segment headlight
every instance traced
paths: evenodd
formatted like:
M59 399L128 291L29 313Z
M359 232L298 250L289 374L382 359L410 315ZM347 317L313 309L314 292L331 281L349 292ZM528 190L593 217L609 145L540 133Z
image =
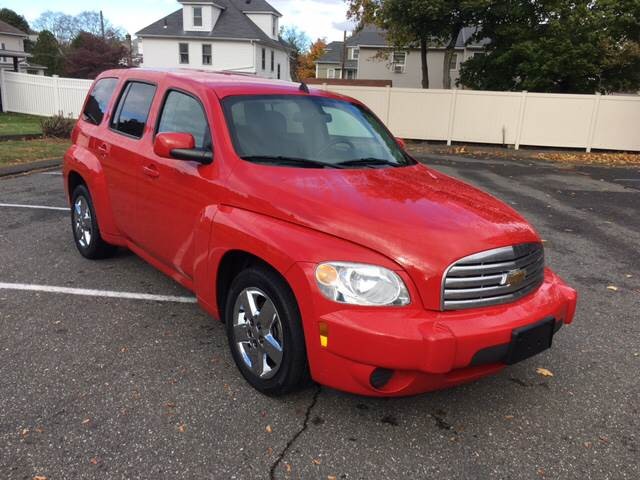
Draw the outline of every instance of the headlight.
M329 299L341 303L370 306L405 305L410 303L408 291L403 281L395 272L379 266L353 263L332 262L320 264L316 270L316 282L321 292Z

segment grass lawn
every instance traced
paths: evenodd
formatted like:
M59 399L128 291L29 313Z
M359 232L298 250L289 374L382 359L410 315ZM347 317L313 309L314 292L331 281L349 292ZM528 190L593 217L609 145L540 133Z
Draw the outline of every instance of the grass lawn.
M62 158L65 152L70 146L70 140L50 139L36 139L25 141L12 141L0 142L0 166L14 164L25 163L37 160L55 159Z
M5 135L39 134L42 133L40 121L43 117L14 113L0 113L0 136Z

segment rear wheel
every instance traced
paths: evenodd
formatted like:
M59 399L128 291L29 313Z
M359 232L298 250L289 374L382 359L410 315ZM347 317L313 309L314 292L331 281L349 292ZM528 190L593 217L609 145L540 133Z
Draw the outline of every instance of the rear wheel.
M265 267L252 267L243 271L233 280L226 304L225 315L227 334L234 361L244 377L254 388L268 395L282 395L304 386L308 383L309 379L305 344L300 315L295 297L286 283L279 275Z
M92 259L102 259L110 257L116 252L117 247L109 244L102 239L95 211L90 194L86 186L82 185L78 185L74 190L72 194L72 200L71 217L73 233L76 246L78 250L85 258Z

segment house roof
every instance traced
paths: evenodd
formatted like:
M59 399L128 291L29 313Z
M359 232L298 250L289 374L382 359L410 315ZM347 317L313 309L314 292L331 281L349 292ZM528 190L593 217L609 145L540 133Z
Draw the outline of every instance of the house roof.
M140 37L204 38L229 40L233 39L254 40L273 47L285 49L289 48L287 45L277 40L272 39L259 28L241 9L247 6L253 8L267 8L268 4L266 1L251 0L249 4L244 0L215 0L215 4L223 8L212 31L185 31L183 27L183 19L182 8L144 28L135 34Z
M20 36L27 37L28 35L27 33L1 20L0 21L0 34L18 35Z
M342 64L342 59L344 50L343 46L344 42L339 41L335 41L328 44L323 55L318 59L316 63ZM345 68L357 69L357 60L349 60L347 59L345 63ZM349 40L347 40L347 45L350 45Z
M234 0L235 2L244 13L272 13L277 15L281 17L283 15L265 0Z

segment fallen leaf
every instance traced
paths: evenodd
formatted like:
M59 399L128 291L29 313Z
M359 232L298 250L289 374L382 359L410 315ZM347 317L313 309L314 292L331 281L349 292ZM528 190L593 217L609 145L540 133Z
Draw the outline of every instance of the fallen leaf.
M551 377L555 375L549 370L545 368L539 367L536 369L536 373L539 373L537 374L547 377Z
M503 417L507 420L511 420L514 419L514 415L506 415Z
M124 353L128 351L128 348L126 347L122 347L120 350L121 353Z
M321 464L321 460L317 459L313 459L313 463L316 465L320 465Z
M21 436L25 437L26 436L29 434L29 429L26 429L26 428L21 431Z
M332 475L329 475L327 478L327 480L337 480L337 477Z
M98 459L94 457L95 458L91 458L90 461L91 464L96 465L100 462L99 461Z
M292 468L290 464L288 463L286 463L285 466L287 472L290 473L292 470Z
M613 291L617 291L619 290L618 287L611 285L607 286L607 289Z
M33 477L33 480L48 480L46 476L42 476L38 475Z
M43 433L45 431L44 428L40 427L38 427L34 430L38 433Z
M587 442L583 442L585 443L583 444L585 448L591 448L592 446L592 442L588 441L585 441Z
M184 433L186 430L186 425L184 424L182 424L178 426L178 430L179 432Z
M87 418L83 420L82 423L84 425L88 424L89 422L90 424L91 419L89 418Z
M165 407L168 408L175 408L176 406L176 404L172 402L167 402L166 404L165 402Z
M631 278L634 276L631 274L625 274L625 277L627 278Z
M267 433L272 433L272 427L269 425L267 425L265 430L266 430Z

